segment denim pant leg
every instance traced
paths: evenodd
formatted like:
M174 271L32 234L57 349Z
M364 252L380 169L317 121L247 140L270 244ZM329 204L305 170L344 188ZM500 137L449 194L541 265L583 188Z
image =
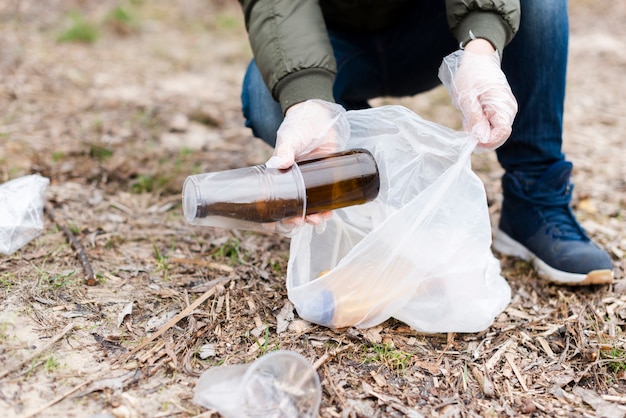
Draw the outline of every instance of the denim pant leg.
M273 98L269 90L265 84L258 68L254 60L252 60L247 69L243 82L241 97L243 114L245 119L245 126L251 128L254 136L261 139L272 147L275 146L277 131L284 118L280 104Z
M497 150L498 159L505 170L531 180L538 178L550 165L565 158L562 152L562 128L565 90L569 32L567 8L567 0L521 0L521 18L520 30L512 41L504 50L502 66L519 105L519 110L514 123L511 136L504 145Z

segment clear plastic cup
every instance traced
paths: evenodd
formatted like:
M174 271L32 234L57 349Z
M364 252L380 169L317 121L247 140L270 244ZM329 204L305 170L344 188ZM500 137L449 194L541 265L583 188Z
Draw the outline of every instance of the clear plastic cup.
M290 418L294 417L311 418L317 417L321 399L321 385L316 371L302 355L291 351L279 350L265 355L249 364L220 366L210 369L202 374L196 386L193 402L208 408L215 409L226 418L247 418L252 417L275 418Z
M305 213L306 191L301 173L296 164L289 170L268 168L263 165L255 166L189 176L183 186L183 210L187 221L191 224L233 229L268 230L267 226L288 218L304 219Z
M285 220L291 225L303 224L306 215L321 213L352 205L362 204L375 199L379 191L380 183L376 161L369 151L363 149L349 150L298 162L288 169L274 169L261 165L189 176L183 186L183 211L188 222L192 224L233 229L244 229L281 232Z

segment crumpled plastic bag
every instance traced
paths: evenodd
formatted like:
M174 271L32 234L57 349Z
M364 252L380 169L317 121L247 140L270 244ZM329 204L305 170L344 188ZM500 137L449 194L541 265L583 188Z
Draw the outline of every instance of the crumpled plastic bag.
M49 179L36 174L14 179L0 185L0 253L8 255L13 253L27 244L41 233L43 229L44 192L49 184Z
M425 120L401 105L347 112L351 130L348 148L364 148L372 152L378 164L381 184L379 195L373 202L336 210L322 233L316 233L312 225L303 226L291 239L287 276L288 295L302 319L333 328L352 326L363 328L372 327L393 317L422 332L478 332L487 328L510 301L510 287L501 275L499 262L491 252L491 229L484 185L472 170L470 157L478 142L465 133L455 131Z

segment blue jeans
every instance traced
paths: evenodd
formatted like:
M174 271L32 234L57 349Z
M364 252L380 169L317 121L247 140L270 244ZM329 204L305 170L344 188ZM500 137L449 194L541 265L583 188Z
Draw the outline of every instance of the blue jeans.
M552 164L565 158L562 152L562 128L569 30L566 0L522 0L522 18L519 31L511 43L504 50L502 66L519 105L519 111L515 120L511 137L497 152L498 160L506 171L534 180ZM438 68L444 56L459 48L448 28L443 0L419 2L398 25L384 32L373 35L329 31L337 63L337 72L333 88L334 99L348 109L367 108L369 99L384 96L410 96L426 91L440 84L437 76ZM274 147L276 138L276 132L283 119L282 111L263 82L257 67L252 60L243 81L242 102L246 126L252 128L253 134Z

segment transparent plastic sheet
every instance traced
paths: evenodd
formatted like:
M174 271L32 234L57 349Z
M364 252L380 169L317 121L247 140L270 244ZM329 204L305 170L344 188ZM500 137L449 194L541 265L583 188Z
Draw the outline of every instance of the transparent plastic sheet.
M316 371L303 356L295 352L283 350L277 350L263 356L249 364L227 365L218 366L205 371L201 376L196 386L193 401L207 408L216 409L224 418L289 418L293 417L312 418L317 417L321 398L321 388L319 378Z
M18 178L7 182L0 185L0 253L8 255L13 253L27 244L41 233L43 229L43 217L44 195L46 189L49 184L49 179L36 174Z
M313 226L305 225L292 236L287 276L288 295L302 318L321 325L337 328L349 326L368 328L393 317L422 332L477 332L486 329L510 301L510 288L500 273L499 261L491 253L491 230L484 186L472 170L470 158L477 142L464 133L454 131L423 119L402 106L386 106L378 108L347 112L351 130L348 148L366 148L373 154L379 166L381 185L379 196L367 204L336 210L323 233L316 233Z

